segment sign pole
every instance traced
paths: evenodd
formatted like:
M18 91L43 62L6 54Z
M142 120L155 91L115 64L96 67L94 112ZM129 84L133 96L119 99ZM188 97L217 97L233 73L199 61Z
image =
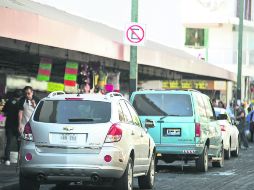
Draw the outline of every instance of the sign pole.
M137 46L132 46L131 44L130 49L130 73L129 90L129 95L131 96L132 93L137 90L137 81L138 73L137 56ZM131 21L137 23L138 21L138 0L132 0L131 9Z
M240 0L239 2L240 4L239 17L239 21L238 38L238 64L237 81L237 100L240 101L241 99L241 85L242 69L242 51L243 35L243 8L244 0Z

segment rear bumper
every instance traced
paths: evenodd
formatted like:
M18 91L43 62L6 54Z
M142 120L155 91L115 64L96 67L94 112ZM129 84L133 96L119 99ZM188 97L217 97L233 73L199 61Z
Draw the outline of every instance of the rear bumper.
M182 145L168 144L156 144L156 152L160 154L180 155L198 155L202 154L204 146L203 144L186 144Z
M48 181L61 181L61 179L68 181L79 181L86 180L92 176L97 175L101 178L120 178L123 174L126 168L127 163L128 159L125 153L119 149L115 147L102 147L99 153L79 154L75 154L45 153L41 153L37 152L34 143L30 142L25 145L23 144L21 148L20 161L20 171L23 176L32 177L37 177L41 175ZM105 155L110 155L112 158L111 162L107 162L103 159ZM28 161L25 159L25 155L29 152L32 156L32 160Z

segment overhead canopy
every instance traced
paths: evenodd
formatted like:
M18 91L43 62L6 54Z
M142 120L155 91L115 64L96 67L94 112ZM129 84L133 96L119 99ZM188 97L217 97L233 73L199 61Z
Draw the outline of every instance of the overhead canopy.
M56 47L78 51L128 62L130 55L129 46L123 44L123 36L124 32L100 23L83 18L78 17L56 9L51 7L27 0L18 0L14 1L0 1L0 21L1 25L0 30L0 37L9 38ZM236 81L236 75L229 71L205 62L196 58L181 50L165 46L148 40L143 47L138 47L138 63L140 64L168 69L181 72L218 78L226 80Z

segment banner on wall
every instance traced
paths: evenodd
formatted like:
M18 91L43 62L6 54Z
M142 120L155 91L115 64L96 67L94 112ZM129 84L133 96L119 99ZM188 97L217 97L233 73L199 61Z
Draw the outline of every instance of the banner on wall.
M49 81L50 79L51 72L52 66L52 60L49 58L41 58L40 61L40 63L38 71L37 80L40 81Z
M73 87L76 86L77 75L78 71L78 63L76 62L71 61L67 61L65 71L64 80L64 84L65 86L69 86Z
M60 91L64 91L64 84L52 82L48 82L47 91L49 92Z

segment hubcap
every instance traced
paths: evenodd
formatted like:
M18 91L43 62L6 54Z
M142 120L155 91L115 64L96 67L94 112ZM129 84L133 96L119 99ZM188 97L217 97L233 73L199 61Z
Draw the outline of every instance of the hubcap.
M131 163L129 163L128 170L128 189L131 190L132 190L133 178L133 174L132 167Z

